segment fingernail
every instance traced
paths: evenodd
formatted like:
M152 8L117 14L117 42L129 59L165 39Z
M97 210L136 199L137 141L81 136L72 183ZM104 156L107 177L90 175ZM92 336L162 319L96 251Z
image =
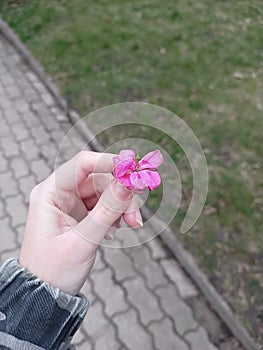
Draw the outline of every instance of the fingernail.
M135 216L136 218L136 222L140 225L138 226L143 227L143 223L141 214L139 210L137 211L136 212Z
M108 240L112 240L114 237L115 231L116 233L116 228L115 227L111 227L108 233Z

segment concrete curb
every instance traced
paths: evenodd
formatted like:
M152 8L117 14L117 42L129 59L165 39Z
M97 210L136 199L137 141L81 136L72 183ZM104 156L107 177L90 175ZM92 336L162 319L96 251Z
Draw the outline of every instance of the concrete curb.
M235 337L236 337L246 350L262 350L263 348L255 342L237 318L229 306L216 290L205 275L200 269L189 252L186 251L178 240L175 233L168 226L158 238L164 242L181 266L195 283L221 319ZM47 75L44 70L37 62L32 55L9 26L0 18L0 32L15 48L19 53L24 61L30 66L32 70L39 78L68 117L73 124L77 123L80 119L80 115L75 111L68 108L66 100L60 95L58 90L52 81ZM91 148L96 151L103 151L104 149L88 127L83 127L82 123L82 128L78 130L84 138L92 140L90 143ZM156 218L152 229L155 230L159 227L166 226ZM150 210L145 209L142 214L146 220L151 216Z

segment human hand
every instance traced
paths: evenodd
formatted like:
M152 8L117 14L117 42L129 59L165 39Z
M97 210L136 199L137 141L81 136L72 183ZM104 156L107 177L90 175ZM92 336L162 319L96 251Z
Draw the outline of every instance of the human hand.
M61 166L56 170L45 180L36 186L31 192L29 209L24 238L18 262L39 278L67 293L74 295L78 293L85 282L94 263L97 249L103 238L110 239L119 226L122 217L131 227L140 227L142 222L137 202L132 192L122 185L110 174L113 170L113 154L83 151Z

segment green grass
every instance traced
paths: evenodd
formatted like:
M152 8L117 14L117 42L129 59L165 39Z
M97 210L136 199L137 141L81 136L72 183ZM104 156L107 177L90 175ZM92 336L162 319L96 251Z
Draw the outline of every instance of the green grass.
M263 9L261 0L209 1L180 0L176 1L142 0L129 1L117 0L108 1L104 0L91 1L83 0L18 1L2 0L0 4L0 12L54 79L63 94L75 108L84 114L103 106L118 102L135 101L146 101L168 108L184 119L196 134L206 152L210 176L210 187L206 205L214 207L216 212L210 215L203 214L188 235L180 236L186 246L195 256L212 281L244 321L253 335L262 341L263 335L260 331L260 320L263 316L260 306L263 302L262 254L263 246L262 223L262 174L263 86L263 34L262 27ZM149 137L165 147L180 166L186 163L182 154L170 141L149 130ZM186 169L184 204L172 225L177 231L187 209L192 189L190 171ZM114 134L104 135L104 143L127 135L127 130L119 130ZM156 206L157 199L154 195L152 204Z

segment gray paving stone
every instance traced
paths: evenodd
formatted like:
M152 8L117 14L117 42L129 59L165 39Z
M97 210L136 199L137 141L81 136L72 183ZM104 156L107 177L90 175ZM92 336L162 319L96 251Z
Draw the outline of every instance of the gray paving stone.
M8 213L9 213L11 217L12 225L15 226L25 223L27 214L27 208L25 204L23 203L22 196L20 195L13 197L6 198L6 209Z
M53 115L54 117L55 115L56 120L60 122L64 122L67 121L68 123L69 119L66 115L61 109L62 108L55 107L51 107L51 109L50 109Z
M0 100L0 105L1 109L3 109L4 110L13 108L13 104L12 101L4 96L5 97L1 97Z
M9 251L2 251L1 254L1 263L3 263L10 258L18 258L20 253L20 248L16 248L14 249L13 249Z
M11 130L6 120L2 115L2 119L0 121L0 138L8 136L10 136Z
M3 152L6 157L19 156L20 154L18 146L14 141L12 137L5 137L0 140Z
M14 157L16 158L12 158L12 159L10 162L10 166L13 170L14 175L18 180L21 176L22 177L30 174L29 173L28 165L23 158L19 157Z
M108 320L104 318L103 311L103 305L97 300L90 305L88 313L83 322L84 327L86 331L89 335L95 339L98 335L103 333L108 324Z
M0 197L0 218L1 218L5 215L4 210L4 205Z
M102 254L100 249L97 250L96 258L93 268L94 271L101 270L105 269L106 267L106 265L102 259Z
M26 140L29 140L31 136L30 137L29 129L21 122L12 126L12 130L15 135L15 137L18 142Z
M35 82L39 81L39 79L33 72L29 71L25 73L26 78L31 82L33 82L31 83Z
M169 315L173 318L177 332L181 335L190 330L195 329L198 325L196 321L193 317L191 310L187 305L178 295L175 287L171 284L167 285L169 286L158 288L155 293L160 297L161 304L168 315Z
M85 295L89 302L90 303L92 303L96 298L96 296L94 296L92 289L91 283L91 279L88 278L81 290L81 292Z
M13 131L13 126L21 121L21 117L17 111L13 108L5 110L4 115L5 113L5 119L10 126L12 126L11 127Z
M22 94L20 90L17 86L18 85L11 84L13 85L8 86L6 89L7 92L11 99L15 99L21 97Z
M196 288L193 284L186 276L178 264L175 260L176 259L165 259L160 262L169 278L173 281L175 285L176 285L180 295L182 298L186 298L193 297L198 295L198 292Z
M27 100L22 97L22 98L14 100L13 103L14 107L20 114L24 114L29 112L30 108L30 106Z
M14 250L18 247L17 246L15 238L15 234L14 231L12 231L10 227L8 218L4 218L0 220L0 240L1 246L0 244L1 250L1 252L7 250Z
M50 113L45 116L45 121L44 119L46 129L50 132L56 131L60 130L60 125L57 121L55 116Z
M4 157L2 152L0 150L0 172L4 172L7 171L8 167L8 163L6 159Z
M29 199L30 193L34 187L35 187L37 183L36 179L33 175L29 175L29 176L21 178L18 181L19 187L21 191L22 193L23 191L25 201L28 203Z
M72 340L72 344L76 345L80 343L85 340L85 336L80 328L75 334Z
M39 125L39 126L34 127L31 129L31 133L33 136L37 144L42 145L50 143L50 137L48 133L46 131L43 126Z
M82 343L78 345L77 344L76 350L93 350L92 345L87 341L86 341Z
M127 254L124 249L114 249L106 247L101 248L103 249L105 259L110 266L114 269L116 279L119 281L124 280L122 279L128 278L135 277L136 273L132 265L132 261L130 257Z
M95 344L94 349L97 350L115 350L119 348L120 347L120 343L117 341L114 328L113 327L111 324L108 324L104 331L95 338Z
M20 246L21 246L23 241L25 230L25 224L22 224L18 226L17 225L16 230L17 241L19 245Z
M127 292L127 296L129 300L139 312L141 320L144 325L148 325L150 321L159 320L164 316L158 304L158 300L150 291L146 289L145 283L141 277L138 276L132 280L128 280L123 283L125 287Z
M45 94L41 94L41 97L43 101L46 106L51 107L55 105L55 102L53 97L48 93L43 93Z
M40 182L47 178L50 174L51 173L50 169L46 163L43 159L38 159L40 160L36 160L32 161L30 165L31 167L32 172L36 175L38 183L39 182Z
M187 340L191 345L191 350L201 350L199 349L206 350L217 350L217 349L209 340L206 331L201 327L199 327L196 331L188 333L185 338L187 339Z
M27 141L22 141L20 145L21 145L21 148L26 159L29 161L33 160L38 159L39 155L39 150L36 146L33 140L25 140Z
M135 311L131 309L127 312L122 314L117 314L113 319L116 324L117 324L119 336L120 339L125 345L129 350L153 350L152 338L149 333L148 333L142 328L138 322Z
M149 327L149 329L152 333L153 334L156 346L157 349L174 350L189 350L187 343L182 340L179 336L175 334L173 330L171 321L167 318L166 318L161 321L157 322L153 322ZM203 349L202 348L201 346L199 350Z
M148 242L147 241L147 246L150 248L152 256L155 259L159 259L166 258L168 257L168 253L165 248L161 245L161 242L156 239L158 238L155 238Z
M19 193L17 182L13 179L12 173L9 170L8 172L2 173L0 173L0 192L3 198L5 198L11 195L15 195Z
M38 80L34 82L33 81L34 88L41 94L46 94L47 92L47 90L42 83Z
M39 126L39 120L37 116L31 111L27 111L25 112L21 112L21 114L28 128L30 128L30 129L35 126Z
M121 312L126 310L129 306L125 300L123 291L121 287L113 282L112 276L112 272L110 268L108 268L102 271L92 271L92 279L94 282L94 291L101 299L105 301L105 312L110 318L116 313Z
M149 287L150 288L154 290L157 286L164 285L168 283L168 281L163 272L161 268L157 262L151 258L150 254L147 248L143 246L138 247L140 248L135 247L137 248L132 249L129 253L132 257L134 261L134 265L136 266L137 270L141 272L145 276L147 283Z

